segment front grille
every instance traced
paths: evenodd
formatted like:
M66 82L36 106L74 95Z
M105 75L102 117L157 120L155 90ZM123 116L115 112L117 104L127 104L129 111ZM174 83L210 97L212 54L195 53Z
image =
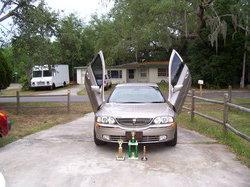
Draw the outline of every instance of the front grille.
M143 136L142 142L154 142L159 141L159 136Z
M124 141L122 142L126 142L126 136L119 136L111 135L110 138L111 141L117 141L121 139Z
M159 140L159 136L143 136L142 141L137 141L140 142L158 142ZM124 141L122 142L129 142L126 140L126 136L119 136L111 135L110 138L111 141L117 141L121 139Z
M150 124L152 120L152 118L116 118L117 122L122 125L127 126L145 126Z

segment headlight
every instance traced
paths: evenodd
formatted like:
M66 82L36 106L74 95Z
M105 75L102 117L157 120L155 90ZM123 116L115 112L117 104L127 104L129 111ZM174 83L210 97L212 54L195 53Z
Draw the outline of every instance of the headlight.
M174 122L173 117L169 117L168 116L164 117L156 117L153 122L156 124L165 124Z
M116 122L114 118L113 117L105 116L99 117L101 116L97 117L97 121L98 123L109 124L115 124Z

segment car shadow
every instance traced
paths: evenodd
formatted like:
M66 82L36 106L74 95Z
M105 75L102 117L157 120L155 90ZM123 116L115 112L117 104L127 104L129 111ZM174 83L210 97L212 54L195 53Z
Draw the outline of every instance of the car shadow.
M139 152L142 153L143 147L144 146L146 146L146 149L147 153L154 152L154 153L158 153L168 151L170 151L176 148L175 147L169 146L168 146L164 143L146 143L148 144L143 143L139 143L138 148ZM118 143L107 143L107 144L100 146L97 147L99 148L106 152L111 152L113 153L117 151L119 146ZM128 149L128 145L129 144L125 143L122 145L124 153L125 151L126 153ZM179 144L175 145L178 146L178 145Z

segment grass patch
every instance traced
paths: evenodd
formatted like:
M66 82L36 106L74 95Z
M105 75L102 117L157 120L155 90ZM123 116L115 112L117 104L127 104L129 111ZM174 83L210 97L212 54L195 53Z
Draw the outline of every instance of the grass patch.
M17 91L19 91L19 94L22 95L33 95L43 93L47 93L48 90L44 90L43 92L36 91L34 90L30 90L24 91L20 89L11 89L9 90L2 90L0 96L15 96Z
M240 105L244 107L250 108L250 99L248 98L234 98L236 99L232 99L232 102L236 104Z
M78 90L77 95L81 96L86 95L86 91L87 90L83 89L79 91Z
M72 102L69 115L67 112L67 108L63 107L66 104L62 103L54 103L44 102L42 103L22 103L22 106L38 106L55 107L59 108L29 108L21 109L19 115L16 115L15 109L6 109L5 111L8 113L9 119L13 121L14 123L10 132L7 137L0 138L0 147L17 140L23 137L49 128L62 123L66 123L71 121L79 117L82 117L84 114L92 111L90 103L86 102L82 103L73 103ZM1 103L1 107L11 106L15 106L15 103Z
M60 87L53 90L51 90L48 88L41 88L37 90L30 90L14 89L9 89L1 90L0 95L1 96L15 96L17 91L19 91L19 94L22 95L35 95L49 93L53 93L55 91L65 90L75 87L75 85L68 85L65 87Z
M219 142L228 146L230 150L236 153L238 159L240 160L250 168L250 144L248 141L241 138L229 131L226 133L224 133L222 125L218 124L196 115L193 121L190 120L190 116L187 112L183 112L182 114L178 116L177 121L182 127L194 130L200 133L216 139ZM250 113L242 112L237 110L231 109L229 112L229 122L233 127L246 134L250 137ZM218 105L214 104L204 103L196 103L195 110L210 116L215 117L222 120L223 116L223 106ZM244 102L250 102L250 99L244 99ZM241 100L237 102L242 102Z
M164 82L159 82L161 83L158 83L159 88L163 94L169 93L168 92L168 88L169 90L168 85L168 83Z

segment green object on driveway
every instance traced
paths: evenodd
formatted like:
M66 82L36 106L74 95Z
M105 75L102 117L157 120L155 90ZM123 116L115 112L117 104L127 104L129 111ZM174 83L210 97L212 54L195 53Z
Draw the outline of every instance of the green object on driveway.
M136 139L135 138L135 132L130 133L132 134L132 138L133 139L129 140L128 145L128 158L131 159L138 159L138 143Z

